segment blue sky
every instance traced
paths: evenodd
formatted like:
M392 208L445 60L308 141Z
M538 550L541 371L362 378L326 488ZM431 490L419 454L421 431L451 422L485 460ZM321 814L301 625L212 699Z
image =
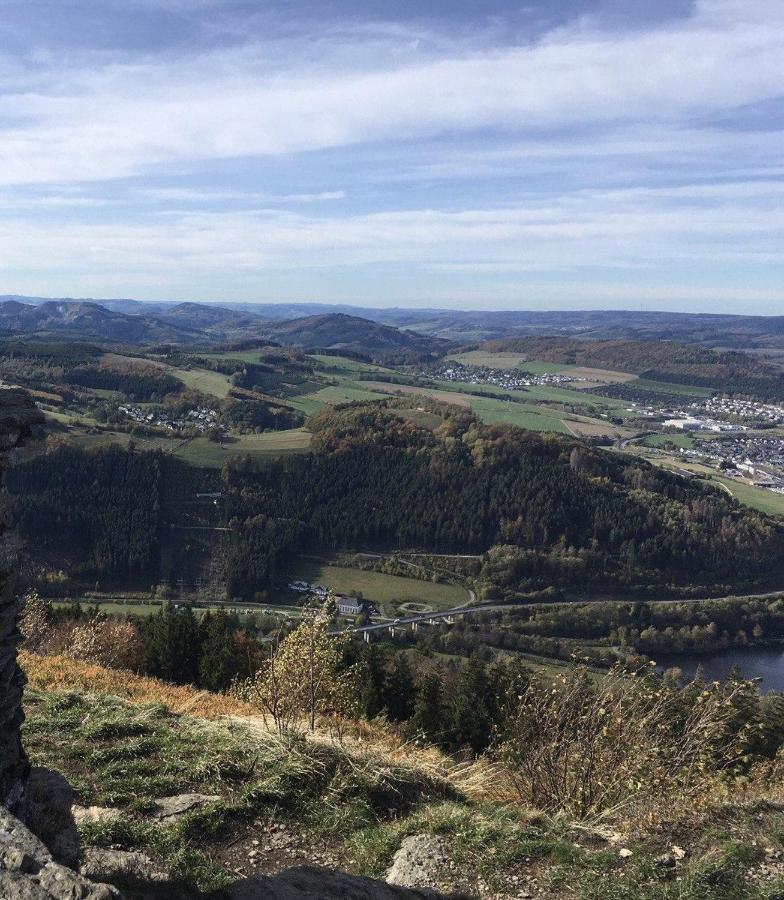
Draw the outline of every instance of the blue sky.
M0 14L0 293L165 299L346 302L359 304L469 308L637 308L784 314L784 5L780 0L473 0L268 3L237 0L1 0Z

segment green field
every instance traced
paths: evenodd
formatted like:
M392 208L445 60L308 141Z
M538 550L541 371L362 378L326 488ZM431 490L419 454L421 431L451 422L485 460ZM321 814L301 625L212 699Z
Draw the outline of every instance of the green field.
M442 418L434 413L413 408L411 409L396 409L395 413L407 420L425 429L432 430L442 423Z
M314 559L303 559L292 577L305 580L313 584L321 584L338 593L354 596L361 592L364 599L393 607L393 601L423 603L436 609L445 609L466 603L468 598L467 592L457 585L443 584L352 568L328 565L325 561ZM394 609L388 608L389 614L394 614Z
M475 350L447 357L465 365L476 366L482 366L499 369L514 369L518 368L534 374L548 374L566 371L575 367L565 364L526 359L525 354L509 352L494 352Z
M561 413L549 410L545 406L541 408L519 403L478 397L470 397L470 404L472 409L485 424L503 423L515 425L521 428L536 431L545 431L572 434L562 420Z
M770 515L784 516L784 495L775 493L766 489L736 481L737 480L716 475L710 479L724 485L740 503Z
M354 374L363 372L374 373L392 373L394 370L370 363L368 363L347 357L316 354L309 354L307 358L317 363L316 369L339 369L346 372Z
M784 494L778 494L763 488L752 485L720 475L712 468L696 463L686 462L671 456L657 456L649 455L644 457L653 463L667 469L684 470L693 472L703 476L711 483L724 489L742 504L770 515L784 516Z
M716 392L712 389L701 387L639 378L632 381L626 382L627 387L638 390L658 393L682 395L685 397L695 397L702 398L709 397Z
M687 433L668 434L661 433L657 434L648 435L640 442L646 446L660 448L670 443L678 447L689 448L693 448L695 443L692 435Z
M188 369L176 368L171 371L172 375L182 381L186 386L202 393L222 399L227 396L232 386L228 375L204 369Z
M301 429L292 429L283 431L258 434L241 435L229 443L222 445L200 436L188 442L174 452L175 456L193 465L209 468L221 468L225 462L234 457L248 455L257 459L267 459L293 453L301 453L308 450L312 436L310 433Z
M470 395L478 391L503 396L510 396L523 401L539 401L572 406L576 405L601 407L609 410L624 409L630 404L626 401L592 395L586 392L553 386L531 386L523 390L510 390L494 385L475 385L469 383L438 381L439 390L450 391Z
M312 412L325 406L330 406L359 401L373 401L382 399L382 395L363 388L357 383L347 381L342 384L324 387L317 391L290 400L290 405L304 412Z
M131 441L139 450L162 450L192 465L210 468L221 468L225 462L234 457L247 455L259 459L267 459L291 453L301 453L308 450L312 437L310 433L300 428L259 434L238 435L232 442L221 445L201 436L188 440L164 437L140 437L122 432L102 432L95 434L71 432L68 438L74 443L86 449L109 446L115 444L126 448Z

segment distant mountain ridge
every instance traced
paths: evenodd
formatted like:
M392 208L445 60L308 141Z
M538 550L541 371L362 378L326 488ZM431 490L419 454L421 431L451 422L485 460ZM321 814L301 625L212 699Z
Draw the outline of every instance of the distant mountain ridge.
M0 328L13 333L37 332L49 328L68 329L69 334L83 332L85 337L144 343L169 342L182 344L273 337L277 331L283 343L313 345L355 345L356 330L349 327L352 319L396 329L410 336L464 344L500 339L534 336L560 336L591 340L626 339L632 340L679 341L713 348L758 349L784 349L784 316L770 316L680 312L617 310L510 310L466 310L353 307L345 304L283 303L139 301L131 299L53 299L10 295L0 296ZM337 316L350 330L349 338L343 338L325 325L311 324L288 327L286 323L322 320ZM372 338L382 345L400 343L397 339L373 331ZM117 318L102 317L97 308L108 314L128 317L133 323ZM33 310L49 311L48 326L44 315L39 320ZM82 309L82 321L75 312L68 314L64 307Z
M380 361L412 361L426 358L448 347L447 342L343 313L303 317L290 320L276 321L244 311L188 302L144 309L144 314L111 310L93 301L51 300L33 304L13 298L0 301L0 330L8 337L68 338L136 345L175 344L186 346L208 346L233 341L250 339L269 340L287 346L309 349L342 349L364 354Z

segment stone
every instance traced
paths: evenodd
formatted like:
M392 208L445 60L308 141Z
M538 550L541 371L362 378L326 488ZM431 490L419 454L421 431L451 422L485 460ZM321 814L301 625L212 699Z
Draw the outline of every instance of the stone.
M86 807L75 805L72 808L72 813L75 823L79 825L86 822L97 823L105 823L114 821L122 817L122 812L117 809L107 807L95 806Z
M79 837L72 811L73 801L73 791L69 783L61 774L45 768L36 767L31 770L27 785L28 803L29 810L26 824L45 844L56 861L73 869L78 869L79 861Z
M672 854L675 859L679 861L684 859L687 854L686 850L674 844L671 849Z
M676 865L676 860L673 854L669 853L664 853L657 857L656 857L654 861L656 865L662 868L674 868Z
M388 884L384 882L325 869L300 867L287 870L275 876L256 876L242 880L229 887L226 893L229 900L303 900L315 898L322 900L437 900L441 895L429 890L416 890Z
M411 888L435 886L441 882L449 861L445 851L445 844L442 838L429 835L414 835L404 839L394 858L386 879L389 884Z
M93 881L107 882L118 887L126 887L131 888L165 884L170 881L170 876L148 856L139 852L93 848L86 848L83 854L81 874Z
M25 815L25 782L29 768L21 743L20 727L24 719L22 708L22 695L25 679L17 663L17 648L20 638L17 621L20 606L13 594L13 580L9 575L9 563L5 561L6 547L2 546L4 560L0 565L0 803L12 812ZM19 445L32 432L32 426L45 422L43 415L25 391L4 389L0 393L0 469L6 465L6 452ZM0 522L0 540L5 545L5 524Z
M0 899L5 900L121 900L122 895L112 886L91 881L67 867L56 862L47 847L21 822L0 806Z
M196 793L188 793L155 800L155 809L152 813L153 818L160 820L164 824L170 824L178 820L182 816L209 803L220 801L221 797L217 795L207 795Z
M619 850L619 857L623 859L631 858L634 852L627 848L623 848Z

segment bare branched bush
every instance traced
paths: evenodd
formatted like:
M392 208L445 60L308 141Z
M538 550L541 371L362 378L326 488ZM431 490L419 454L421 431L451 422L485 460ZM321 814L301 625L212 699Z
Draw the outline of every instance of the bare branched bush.
M497 752L521 802L552 813L561 812L574 819L598 821L633 814L642 818L650 817L656 808L668 810L667 797L696 803L717 786L722 773L729 772L744 754L744 735L732 729L734 683L728 686L693 684L683 690L649 675L631 675L615 670L597 678L581 667L574 667L553 680L536 676L519 698Z
M307 721L310 731L314 730L317 718L326 717L336 722L355 712L356 688L353 673L342 668L343 647L341 639L329 636L327 619L319 616L307 619L277 646L271 648L269 656L253 677L234 684L231 692L237 699L257 705L264 716L280 734L292 731L300 721Z
M21 600L21 613L19 621L19 629L22 635L24 648L33 652L39 651L47 642L53 619L51 605L48 601L40 597L36 591L29 591Z
M109 668L137 671L141 664L143 653L143 646L138 630L132 623L113 620L97 614L85 623L72 629L66 651L66 655L73 659L91 663Z

